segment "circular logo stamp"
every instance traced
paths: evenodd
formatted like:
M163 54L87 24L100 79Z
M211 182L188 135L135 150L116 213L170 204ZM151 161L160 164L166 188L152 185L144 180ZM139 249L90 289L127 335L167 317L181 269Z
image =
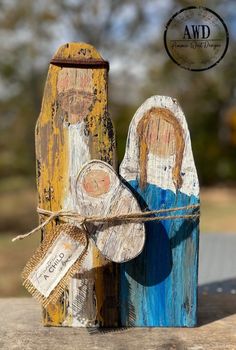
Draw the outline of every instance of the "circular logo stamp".
M220 16L210 9L203 7L198 7L192 6L183 9L173 15L166 25L166 29L164 35L164 42L166 50L171 59L182 68L193 71L202 71L211 68L220 62L224 56L228 48L229 36L227 28L224 22Z

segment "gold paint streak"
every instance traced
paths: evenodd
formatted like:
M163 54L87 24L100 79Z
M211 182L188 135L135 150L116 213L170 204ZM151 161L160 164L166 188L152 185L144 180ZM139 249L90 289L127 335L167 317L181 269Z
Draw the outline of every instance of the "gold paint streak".
M45 326L49 325L54 326L60 326L64 320L65 318L65 307L62 307L62 304L58 302L59 303L53 304L52 304L44 310L46 311L45 313L44 324Z
M41 112L36 127L36 155L37 159L40 163L40 169L41 175L38 180L39 206L45 209L56 211L61 209L68 182L68 177L67 170L68 166L67 157L68 150L67 135L63 128L63 124L58 125L55 121L56 110L56 99L57 95L56 86L58 73L60 69L59 67L50 65L43 99ZM48 306L46 310L46 317L44 321L45 324L56 325L60 325L65 317L65 308L58 302L57 304ZM55 221L43 230L43 235L49 235L55 226Z
M59 48L53 57L55 59L69 59L67 58L74 59L92 59L90 58L98 59L102 59L102 57L92 45L85 43L80 43L72 42L63 45Z
M147 174L146 170L148 151L147 143L142 139L141 141L140 139L140 160L139 158L140 166L140 187L143 188L144 188L147 182Z
M106 124L105 123L107 119L107 73L105 69L93 69L93 80L94 88L97 92L97 98L93 108L87 119L88 121L88 127L91 138L90 149L92 159L101 159L115 166L114 142L109 135ZM117 268L114 263L108 262L102 255L96 247L93 249L93 266L96 268L95 273L95 288L97 303L97 316L99 324L103 326L111 326L109 316L104 318L102 311L106 305L106 287L102 269L104 265L109 265L104 268L112 270L111 275L113 275L113 279L109 282L115 284L114 293L118 294L118 277ZM118 319L118 313L115 318ZM115 309L111 312L115 313Z

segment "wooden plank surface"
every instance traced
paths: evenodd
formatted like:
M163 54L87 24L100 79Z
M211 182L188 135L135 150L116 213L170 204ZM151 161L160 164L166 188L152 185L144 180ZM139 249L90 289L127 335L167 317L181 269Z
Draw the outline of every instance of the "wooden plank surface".
M135 259L121 266L121 306L121 321L123 326L186 326L191 327L196 325L197 297L198 241L198 220L172 219L159 222L146 223L146 231L147 239L143 252ZM187 125L183 112L175 99L163 96L155 96L148 99L136 112L131 122L129 130L125 155L120 168L120 174L128 182L136 194L143 209L155 210L199 204L199 186L191 148L191 143ZM172 212L171 215L184 215L194 213L195 209Z
M120 329L113 331L110 329L98 332L82 328L78 329L51 327L43 327L41 320L41 314L40 305L32 299L28 298L10 298L0 299L0 311L4 318L4 322L0 322L0 348L4 350L10 350L14 349L18 350L44 350L48 349L67 350L83 349L96 350L100 349L113 350L119 350L123 349L128 350L138 349L151 350L236 350L236 332L235 328L236 320L236 298L232 295L211 295L203 296L201 295L199 299L199 327L195 328L138 328Z
M115 142L113 128L107 109L107 69L95 67L80 68L50 64L43 99L41 111L36 128L37 179L39 199L39 206L44 209L55 211L62 209L67 210L74 210L76 205L74 196L76 179L80 170L84 163L92 159L102 159L115 167ZM55 305L50 305L44 313L44 321L45 325L85 326L99 324L103 326L115 326L118 322L118 288L117 267L112 263L105 260L95 246L91 242L83 267L71 281L70 288L64 294L59 302ZM67 60L75 62L79 60L103 60L98 52L90 45L82 43L72 43L61 46L52 59L61 61ZM44 230L43 235L49 235L56 225L55 221ZM110 279L114 282L107 286Z

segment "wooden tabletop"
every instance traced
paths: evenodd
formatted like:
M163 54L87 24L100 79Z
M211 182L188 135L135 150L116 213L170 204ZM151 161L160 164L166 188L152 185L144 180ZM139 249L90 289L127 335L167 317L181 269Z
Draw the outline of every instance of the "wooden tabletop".
M0 299L0 312L2 320L0 326L0 349L8 350L17 349L25 350L32 349L37 350L58 349L73 350L78 349L129 350L137 349L157 350L161 349L168 350L236 350L236 295L229 295L219 294L217 295L201 295L199 298L199 327L190 329L182 328L135 328L99 331L79 328L52 328L43 327L41 321L41 310L39 305L31 298L12 298Z

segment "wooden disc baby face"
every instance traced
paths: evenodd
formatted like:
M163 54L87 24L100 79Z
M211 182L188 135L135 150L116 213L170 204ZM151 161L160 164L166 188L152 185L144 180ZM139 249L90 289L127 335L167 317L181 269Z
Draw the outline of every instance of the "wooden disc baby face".
M83 188L84 190L89 196L94 197L99 197L99 196L108 192L110 188L110 177L108 173L106 171L102 170L94 169L96 170L92 170L85 175L82 182Z
M112 168L106 163L98 160L94 160L89 162L83 167L78 176L77 183L77 198L78 210L81 215L90 216L100 216L102 217L141 212L139 205L133 195L120 180ZM121 263L132 259L141 253L145 242L145 233L144 224L139 222L132 223L113 221L115 222L100 222L92 224L87 224L88 230L97 247L106 258L115 262Z

